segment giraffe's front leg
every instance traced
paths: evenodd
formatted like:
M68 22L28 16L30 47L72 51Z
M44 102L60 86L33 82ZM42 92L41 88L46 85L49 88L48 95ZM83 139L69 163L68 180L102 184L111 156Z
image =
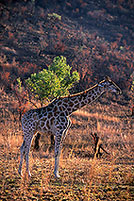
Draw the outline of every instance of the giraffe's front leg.
M61 130L59 130L56 132L55 141L55 166L54 173L56 178L59 178L60 177L59 172L59 162L61 150L62 149L62 145L68 130L71 125L71 123L70 119L65 117L65 123ZM60 124L59 122L59 127L61 127Z
M59 178L60 177L59 172L59 162L61 150L62 149L63 141L65 138L66 133L67 133L68 128L67 126L64 130L60 130L62 131L56 133L55 140L55 163L54 174L56 178Z
M59 161L62 145L61 143L62 133L58 132L60 133L57 132L55 138L55 163L54 174L56 178L59 178L60 177L59 172Z
M65 138L66 134L68 130L71 125L71 123L70 119L65 116L61 116L61 119L60 116L57 120L57 122L55 122L55 125L57 125L56 128L55 143L55 164L54 173L55 177L59 178L60 177L59 172L59 163L60 155L62 147L63 141ZM63 124L62 120L63 122L63 117L64 119L64 124Z

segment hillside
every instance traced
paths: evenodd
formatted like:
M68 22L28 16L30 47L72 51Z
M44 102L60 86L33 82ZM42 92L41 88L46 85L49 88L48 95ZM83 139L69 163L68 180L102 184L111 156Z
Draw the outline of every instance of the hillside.
M92 1L84 0L66 1L54 0L50 1L46 0L34 1L17 1L13 0L7 1L2 0L0 4L0 24L1 36L0 63L1 67L0 76L0 81L2 85L10 88L11 83L16 83L16 78L19 77L23 80L28 77L31 73L36 72L48 66L56 55L62 55L66 57L68 62L73 68L73 70L77 70L81 77L80 82L76 89L78 91L86 88L106 75L111 76L121 88L126 89L130 87L131 80L130 76L134 69L134 5L134 1L114 1L104 0L100 1L90 0Z

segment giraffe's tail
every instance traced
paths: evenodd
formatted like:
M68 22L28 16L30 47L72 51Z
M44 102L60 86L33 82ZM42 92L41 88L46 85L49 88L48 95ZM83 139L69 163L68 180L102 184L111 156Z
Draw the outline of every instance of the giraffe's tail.
M34 148L35 150L39 150L39 140L41 135L38 133L37 134L35 137L35 141Z

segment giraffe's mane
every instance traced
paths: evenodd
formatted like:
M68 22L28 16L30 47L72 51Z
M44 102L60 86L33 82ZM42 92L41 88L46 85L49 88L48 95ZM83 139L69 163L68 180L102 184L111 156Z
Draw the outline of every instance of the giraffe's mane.
M57 99L62 99L72 97L78 96L83 94L84 93L85 93L93 89L97 86L99 85L97 84L100 84L104 82L106 80L102 80L102 81L87 89L78 93L73 94L66 96L62 96Z

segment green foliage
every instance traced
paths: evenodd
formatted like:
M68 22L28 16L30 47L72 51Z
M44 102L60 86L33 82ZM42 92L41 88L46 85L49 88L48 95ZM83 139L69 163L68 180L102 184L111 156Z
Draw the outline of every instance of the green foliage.
M48 19L56 19L61 20L61 16L55 13L51 13L53 14L48 14Z
M19 92L22 92L22 82L20 78L21 77L17 78L18 88Z
M38 73L31 74L31 77L26 80L26 85L28 86L29 90L33 95L34 93L35 98L41 101L41 103L52 100L54 98L61 96L68 95L69 93L69 89L80 79L79 76L78 72L75 71L71 73L71 68L66 62L66 58L62 56L61 57L57 56L59 57L55 57L52 64L48 67L48 70L44 69Z
M130 96L131 98L130 103L134 108L134 72L133 72L130 77L132 78L132 81L130 91Z
M134 94L134 71L131 75L132 79L131 90Z
M134 94L134 81L133 79L131 87L131 90Z

